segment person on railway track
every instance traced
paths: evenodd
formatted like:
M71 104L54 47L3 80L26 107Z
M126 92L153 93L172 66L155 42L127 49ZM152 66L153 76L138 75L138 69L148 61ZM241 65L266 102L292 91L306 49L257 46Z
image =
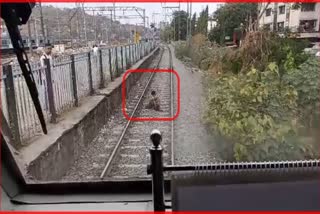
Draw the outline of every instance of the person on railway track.
M155 91L152 91L151 94L152 97L151 98L146 106L147 109L154 109L156 111L161 111L160 104L160 100L158 96L157 96Z

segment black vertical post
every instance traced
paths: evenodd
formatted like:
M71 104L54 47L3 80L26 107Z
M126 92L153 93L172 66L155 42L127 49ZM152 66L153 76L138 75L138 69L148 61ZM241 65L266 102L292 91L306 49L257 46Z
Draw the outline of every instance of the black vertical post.
M46 76L47 82L46 80L48 93L49 109L51 114L51 118L50 122L52 123L56 123L57 121L57 115L55 106L54 95L52 80L51 69L50 61L49 59L45 59L44 62L46 67L45 72L46 72Z
M88 53L88 67L89 73L88 71L89 79L89 85L90 95L93 95L94 93L93 85L92 70L91 59L91 55L89 51Z
M126 62L127 66L126 64L126 69L129 69L131 67L130 54L130 45L127 45L126 48L126 60L127 64Z
M123 50L123 46L121 46L121 63L122 69L121 73L123 73L125 69L124 68L124 63Z
M126 46L128 45L124 46L125 55L124 53L125 57L125 69L126 69L130 68L127 66L129 66L128 53L127 48L128 46Z
M135 45L132 45L131 51L132 57L132 64L136 63L135 62L134 55Z
M99 52L100 66L100 88L104 88L105 84L104 83L104 77L103 66L103 62L102 51L100 48Z
M134 49L134 53L135 57L134 55L135 61L136 62L138 58L137 45L136 43Z
M154 211L165 211L164 192L164 180L163 171L162 148L160 145L162 138L160 131L156 130L153 130L151 135L150 137L152 141L153 145L150 149L151 161L150 171L152 172L152 183L153 199Z
M116 77L118 77L119 73L118 59L118 47L115 47L115 51L116 61Z
M9 117L8 120L9 120L10 128L12 132L14 139L14 147L19 148L21 145L21 139L18 120L18 111L16 103L14 83L14 81L12 69L12 65L7 65L3 67L3 73L5 77L4 81L5 81L6 98Z
M131 45L127 46L129 47L129 59L130 65L129 63L130 67L129 65L130 68L133 64L132 61L132 56L131 49L132 51Z
M74 102L74 104L77 108L79 105L79 103L77 91L77 82L75 68L75 62L74 55L71 55L71 76L72 80L73 92Z
M108 52L109 52L108 56L109 54L108 58L109 56L109 69L111 81L115 80L114 79L112 71L112 63L111 52L111 48L109 48Z
M134 60L136 63L137 59L137 44L135 44L134 47Z
M131 50L132 64L136 63L135 62L134 57L134 45L131 46Z

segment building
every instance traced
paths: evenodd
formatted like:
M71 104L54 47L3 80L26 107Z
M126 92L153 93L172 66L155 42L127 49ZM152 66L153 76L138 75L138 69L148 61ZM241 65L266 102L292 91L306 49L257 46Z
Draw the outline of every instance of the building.
M216 21L215 21L211 19L208 20L208 26L207 24L208 30L207 29L208 34L214 27L216 27L217 24Z
M297 33L297 37L304 38L314 39L319 40L320 36L320 3L303 3L297 6L297 4L293 3L260 3L259 8L262 14L259 20L259 27L264 28L281 33L288 29L292 32Z

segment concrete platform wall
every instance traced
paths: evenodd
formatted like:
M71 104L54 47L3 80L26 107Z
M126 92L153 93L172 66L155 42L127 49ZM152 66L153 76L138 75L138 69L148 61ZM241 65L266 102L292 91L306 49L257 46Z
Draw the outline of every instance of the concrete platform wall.
M122 75L109 84L107 88L98 91L96 95L92 96L86 103L81 104L82 106L89 105L83 110L79 110L78 118L72 123L71 127L61 132L60 136L56 137L52 137L44 140L47 146L36 154L33 154L34 158L30 159L29 163L24 163L28 165L26 171L28 175L27 177L33 180L48 181L52 181L59 180L66 172L80 155L80 151L82 151L89 146L98 133L100 128L105 124L110 116L114 113L115 109L121 107L122 95L121 96L122 84ZM147 56L131 67L131 69L143 68L147 68L159 51L158 47ZM142 73L132 73L127 76L126 83L127 93L137 81L141 77ZM56 127L58 133L60 127Z

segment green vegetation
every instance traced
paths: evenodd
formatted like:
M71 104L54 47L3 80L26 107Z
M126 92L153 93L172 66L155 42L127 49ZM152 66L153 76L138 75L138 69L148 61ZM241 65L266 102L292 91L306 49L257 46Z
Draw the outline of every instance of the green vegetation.
M183 11L175 11L173 14L173 19L171 23L171 27L174 31L174 33L173 37L174 41L181 40L186 40L187 32L187 24L188 16L187 12Z
M208 21L209 16L208 11L208 5L204 10L200 12L200 16L197 20L196 13L194 13L190 21L189 15L189 14L183 10L179 11L175 11L173 14L173 18L170 24L171 25L166 26L164 30L161 31L161 40L165 41L167 42L171 40L176 41L186 40L187 38L187 23L189 20L191 23L191 35L196 35L194 34L200 33L206 35L207 35Z
M201 33L199 34L207 35L208 23L208 7L207 5L206 9L201 12L197 22L196 31L196 33Z
M280 38L273 34L265 32L250 32L239 49L233 49L211 45L204 35L194 35L190 50L185 42L181 42L176 45L176 55L181 59L190 58L193 64L205 70L206 107L204 116L204 120L211 131L222 136L227 140L223 142L216 142L219 153L225 161L253 161L296 160L318 158L318 145L316 137L320 103L319 96L319 61L313 57L302 53L307 43L286 38Z
M209 33L209 37L210 41L213 41L222 45L225 41L225 37L228 36L232 38L234 30L242 24L244 28L254 27L250 25L252 25L257 18L258 4L256 3L230 3L224 5L218 9L214 12L213 17L217 24Z

